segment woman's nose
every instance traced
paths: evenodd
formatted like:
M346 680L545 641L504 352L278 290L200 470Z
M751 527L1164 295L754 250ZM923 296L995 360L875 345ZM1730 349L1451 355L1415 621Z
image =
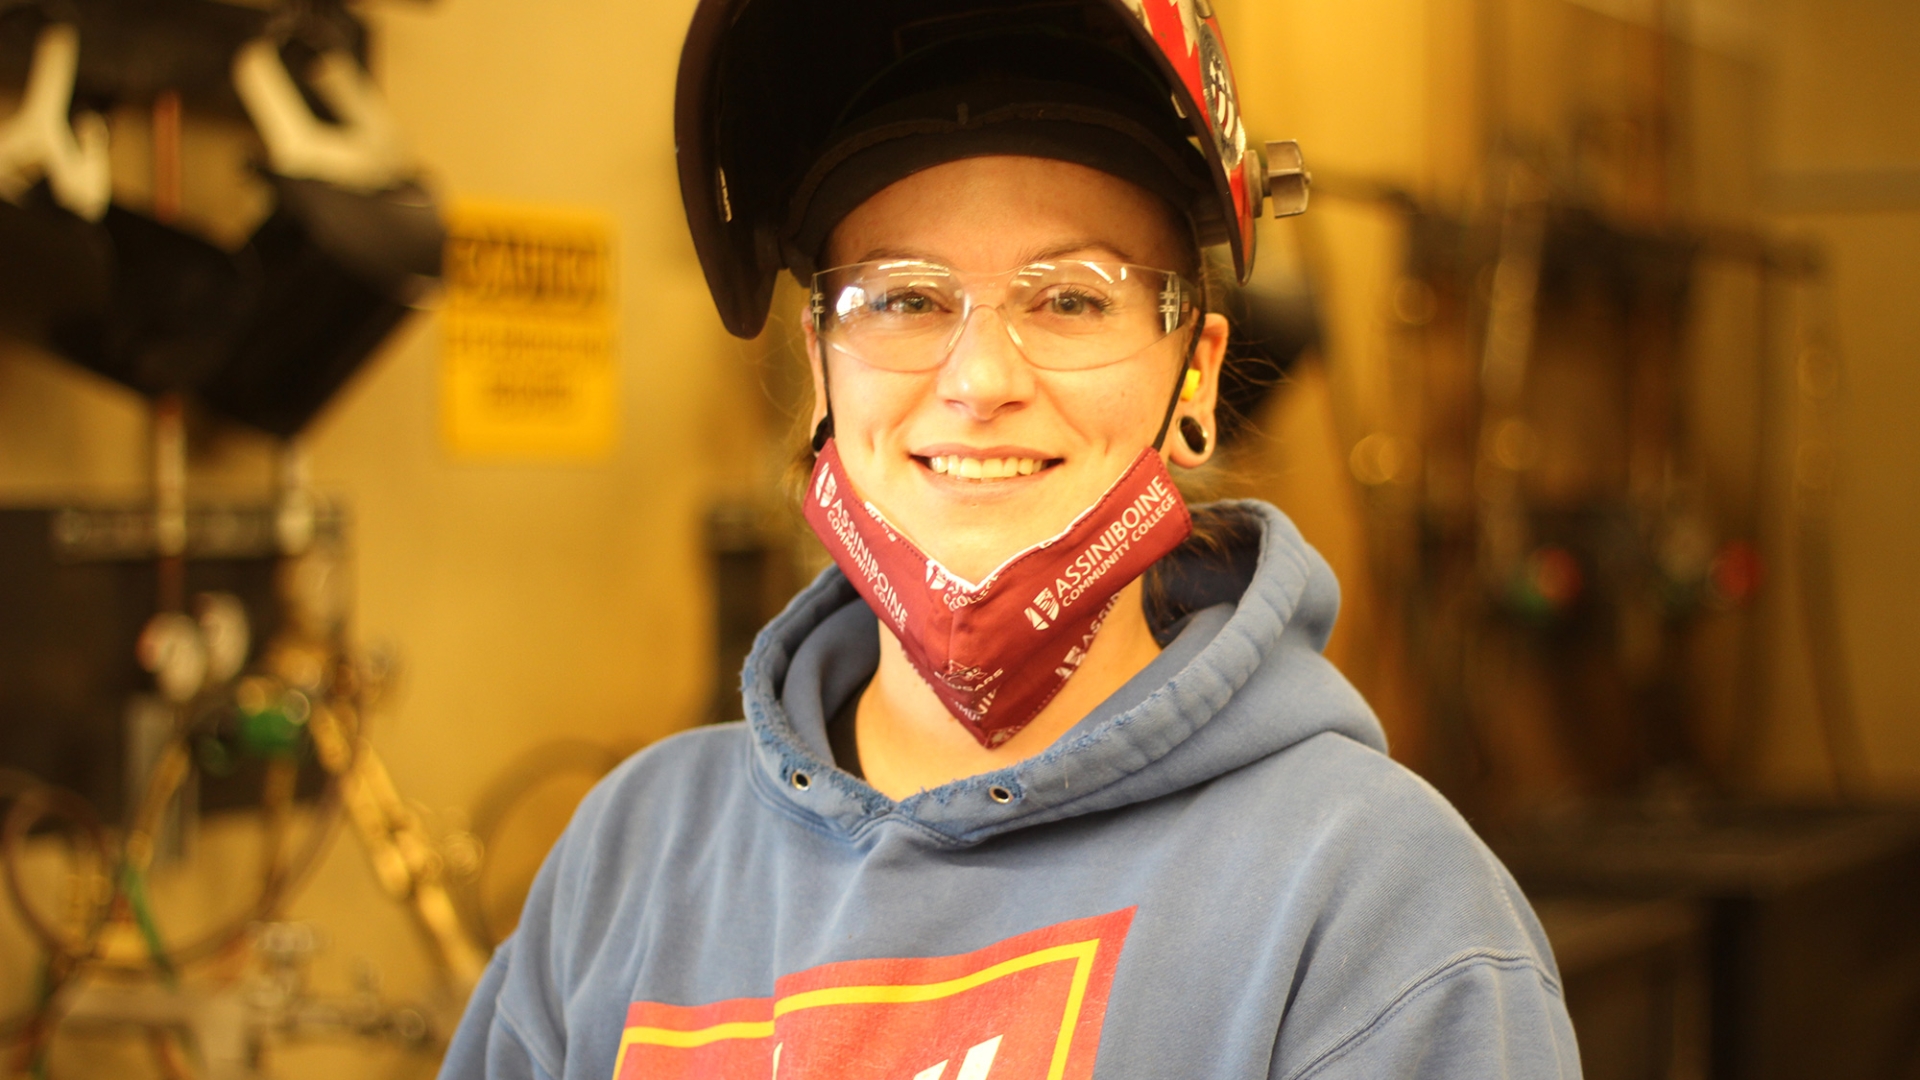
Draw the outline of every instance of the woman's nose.
M972 309L952 350L940 368L937 391L947 401L967 412L972 419L988 420L1011 407L1018 407L1032 394L1034 385L1030 364L1021 353L1013 328L997 308L983 306Z

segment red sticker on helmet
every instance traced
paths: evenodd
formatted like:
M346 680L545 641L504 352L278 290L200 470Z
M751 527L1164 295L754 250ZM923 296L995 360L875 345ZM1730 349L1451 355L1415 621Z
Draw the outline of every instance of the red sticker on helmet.
M1123 0L1151 35L1185 87L1190 100L1201 107L1233 199L1236 227L1245 250L1251 249L1256 194L1248 177L1247 140L1231 64L1215 17L1200 18L1193 0Z

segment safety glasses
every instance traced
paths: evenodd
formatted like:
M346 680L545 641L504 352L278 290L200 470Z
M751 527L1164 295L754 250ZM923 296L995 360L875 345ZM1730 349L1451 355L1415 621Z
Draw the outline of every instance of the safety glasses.
M816 332L827 347L884 370L918 373L938 367L951 354L977 311L993 309L1019 352L1037 369L1082 370L1113 364L1143 352L1189 323L1197 309L1197 290L1177 272L1123 263L1073 260L1043 260L998 274L965 274L936 263L914 260L881 260L836 267L813 276L812 308Z

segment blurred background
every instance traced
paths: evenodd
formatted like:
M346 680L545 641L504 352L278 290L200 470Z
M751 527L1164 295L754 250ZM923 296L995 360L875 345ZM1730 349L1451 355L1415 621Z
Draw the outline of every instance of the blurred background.
M710 303L679 207L671 126L674 71L691 0L404 0L227 4L221 0L3 0L0 5L0 1028L9 1076L431 1076L470 983L577 800L615 761L677 729L738 716L737 669L756 629L823 563L780 488L806 402L790 281L761 340L728 338ZM1453 798L1526 884L1556 945L1589 1077L1920 1077L1920 687L1908 673L1920 636L1920 6L1900 0L1217 0L1253 136L1300 139L1315 181L1309 215L1263 223L1256 277L1222 297L1237 326L1236 420L1200 487L1275 501L1334 564L1346 599L1329 654L1376 706L1398 758Z

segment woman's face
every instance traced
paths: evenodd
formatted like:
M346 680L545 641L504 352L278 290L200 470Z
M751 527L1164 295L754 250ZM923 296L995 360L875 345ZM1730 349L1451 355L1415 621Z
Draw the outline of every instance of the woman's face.
M809 319L807 341L815 381L817 425L830 392L836 444L852 486L929 555L967 580L977 581L1012 554L1058 533L1103 494L1159 432L1192 332L1185 328L1136 355L1093 369L1063 371L1034 369L1018 351L996 313L973 317L947 360L930 371L906 373L875 368L839 351L830 351L825 373ZM846 216L828 240L827 266L900 257L940 263L966 274L996 274L1042 259L1080 259L1179 269L1184 245L1164 204L1137 186L1092 169L1047 159L999 156L960 160L916 173L883 190ZM1165 446L1174 462L1191 467L1207 457L1186 449L1177 431L1180 415L1192 415L1211 433L1217 378L1228 329L1223 317L1208 316L1193 360L1202 377L1199 392L1180 406ZM968 479L955 459L985 461L1034 462L1032 473L1007 468L1014 475Z

